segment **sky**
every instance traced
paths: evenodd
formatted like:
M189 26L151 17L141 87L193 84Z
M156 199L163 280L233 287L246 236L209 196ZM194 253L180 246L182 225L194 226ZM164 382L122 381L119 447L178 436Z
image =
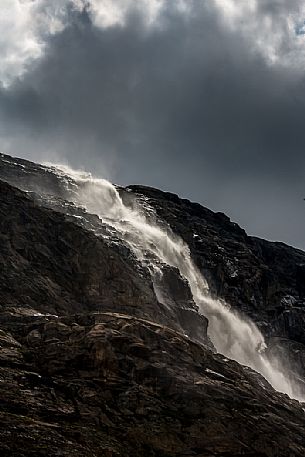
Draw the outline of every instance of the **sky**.
M299 0L0 0L0 151L35 161L49 161L66 163L75 168L85 169L119 184L146 184L172 192L226 214L253 235L284 242L305 250L305 98L305 3Z

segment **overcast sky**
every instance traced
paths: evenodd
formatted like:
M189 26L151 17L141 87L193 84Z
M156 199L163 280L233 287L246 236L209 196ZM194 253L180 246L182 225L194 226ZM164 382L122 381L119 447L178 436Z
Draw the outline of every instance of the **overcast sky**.
M171 191L218 211L223 211L252 234L273 240L279 240L305 249L305 79L305 4L300 0L0 0L0 151L38 161L65 162L76 168L84 168L120 184L140 183Z

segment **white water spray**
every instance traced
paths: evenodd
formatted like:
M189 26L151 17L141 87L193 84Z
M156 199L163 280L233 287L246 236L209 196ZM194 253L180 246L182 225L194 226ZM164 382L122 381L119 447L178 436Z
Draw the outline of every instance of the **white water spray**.
M125 206L116 188L109 181L94 178L88 173L72 170L69 166L52 166L52 171L57 173L63 179L68 176L74 184L73 193L67 184L68 198L78 205L84 207L90 213L96 214L117 231L122 239L129 245L139 260L149 265L152 273L157 270L162 273L162 264L167 264L178 269L180 273L189 283L194 299L200 310L209 319L208 333L217 351L230 358L250 367L263 375L276 390L286 393L290 396L301 400L303 396L296 385L289 380L279 362L275 360L270 361L264 352L266 347L264 338L258 328L253 322L238 315L237 311L233 311L225 303L210 296L207 283L192 260L188 246L168 229L160 227L145 216L145 212Z

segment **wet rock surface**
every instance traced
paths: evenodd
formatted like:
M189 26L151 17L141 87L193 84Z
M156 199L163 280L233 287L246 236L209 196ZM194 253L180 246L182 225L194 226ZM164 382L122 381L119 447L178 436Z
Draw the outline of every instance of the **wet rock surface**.
M101 219L66 201L63 183L44 167L2 155L0 159L0 455L23 457L69 456L148 457L196 456L203 457L300 457L305 455L305 406L274 390L260 375L215 353L207 337L208 320L198 314L188 286L174 268L164 268L162 277L153 286L148 269L137 262L129 249L118 240ZM207 279L212 291L255 320L269 340L269 352L274 355L279 351L290 356L292 368L305 367L304 334L304 276L305 254L281 243L272 243L247 236L245 232L226 217L171 194L140 186L120 190L122 198L132 206L137 199L149 205L155 215L188 243L194 260ZM31 192L24 193L10 184ZM39 193L42 185L46 194Z

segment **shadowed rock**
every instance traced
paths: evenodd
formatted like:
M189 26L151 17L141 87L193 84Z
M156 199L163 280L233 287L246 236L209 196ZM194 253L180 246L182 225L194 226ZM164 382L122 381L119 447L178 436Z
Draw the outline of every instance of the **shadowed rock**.
M304 411L299 403L275 392L263 378L238 364L213 353L171 329L145 320L113 313L95 313L62 317L23 315L10 309L10 317L2 318L3 331L0 336L0 375L2 380L0 392L1 411L0 416L0 453L4 456L112 456L132 457L155 456L194 456L301 457L305 454Z

